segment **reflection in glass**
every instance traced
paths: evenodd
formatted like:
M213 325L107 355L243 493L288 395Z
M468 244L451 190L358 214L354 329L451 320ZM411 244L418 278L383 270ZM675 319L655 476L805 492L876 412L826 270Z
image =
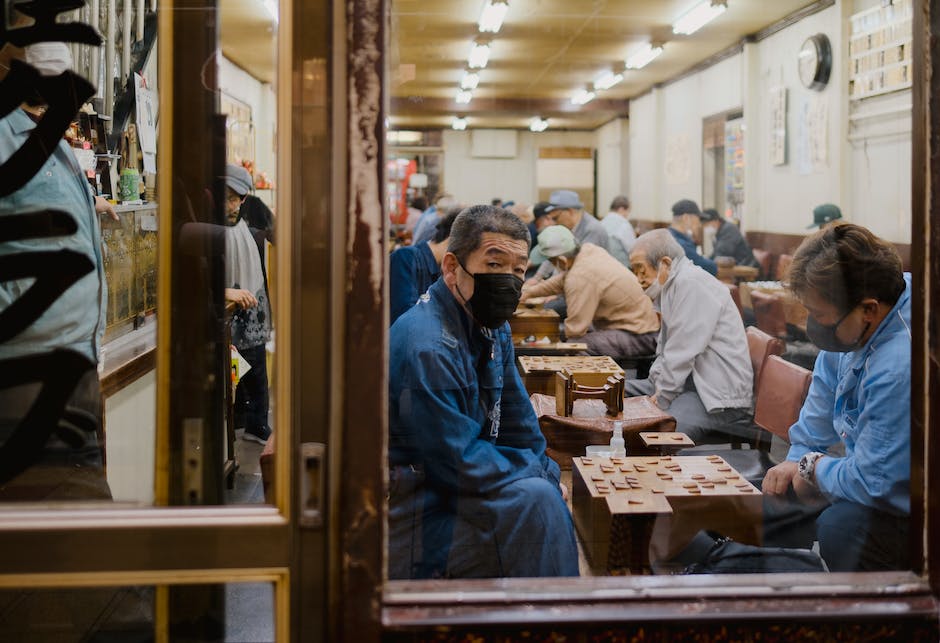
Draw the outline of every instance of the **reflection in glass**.
M135 642L152 641L155 637L155 588L151 586L130 586L16 590L0 590L0 633L5 642L37 643L95 641ZM170 587L170 615L167 627L171 640L204 641L230 641L234 643L266 643L274 640L274 593L272 585L265 583L229 583L225 585L183 585ZM185 608L179 602L183 596L191 602Z

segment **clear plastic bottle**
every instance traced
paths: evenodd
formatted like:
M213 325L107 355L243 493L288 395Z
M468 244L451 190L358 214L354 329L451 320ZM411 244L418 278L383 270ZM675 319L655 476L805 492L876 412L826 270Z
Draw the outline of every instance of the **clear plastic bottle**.
M622 457L626 456L625 443L623 436L623 423L620 421L615 421L613 427L613 434L610 441L610 449L612 457Z

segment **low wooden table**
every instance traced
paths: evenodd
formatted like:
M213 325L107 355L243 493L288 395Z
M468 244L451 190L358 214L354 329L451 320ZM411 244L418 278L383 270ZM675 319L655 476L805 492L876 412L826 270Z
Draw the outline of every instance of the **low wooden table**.
M616 416L607 415L605 402L598 400L576 400L571 418L557 415L555 397L541 394L532 394L530 399L547 443L546 452L564 469L571 468L572 458L583 456L588 445L609 444L613 431L613 421L623 421L623 435L628 454L658 454L658 449L644 445L639 433L646 431L661 432L675 432L676 420L657 406L647 397L624 398L624 411Z
M602 384L607 376L615 374L624 375L623 369L609 356L538 356L524 355L517 358L519 371L526 389L530 394L539 393L550 395L556 394L556 374L566 368L574 374L579 383L596 386L598 377ZM596 378L590 381L582 382L577 376L584 373L596 374Z
M650 574L652 561L668 560L678 554L700 529L709 529L743 543L760 545L762 535L762 494L719 456L708 456L643 456L619 458L575 458L572 473L572 509L574 521L592 569L600 573Z
M514 343L522 341L529 337L533 337L537 340L547 337L551 342L559 342L561 334L560 329L561 318L556 311L549 309L538 309L518 308L509 322Z
M790 292L777 282L746 282L738 285L743 309L753 310L750 292L756 290L766 293L776 295L782 299L786 323L805 332L808 312L804 306Z

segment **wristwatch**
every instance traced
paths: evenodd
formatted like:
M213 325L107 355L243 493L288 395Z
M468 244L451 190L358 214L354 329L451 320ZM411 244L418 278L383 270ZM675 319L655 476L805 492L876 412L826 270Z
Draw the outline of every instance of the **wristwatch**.
M798 473L802 479L811 484L815 485L815 467L818 460L824 456L824 454L819 452L810 452L803 455L800 459L798 465Z

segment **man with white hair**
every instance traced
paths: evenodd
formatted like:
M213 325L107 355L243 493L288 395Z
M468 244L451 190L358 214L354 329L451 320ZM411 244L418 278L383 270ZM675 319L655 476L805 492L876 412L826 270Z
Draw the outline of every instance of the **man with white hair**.
M661 314L661 326L656 357L647 379L629 381L626 387L628 396L649 395L659 407L676 417L678 430L689 435L695 443L727 441L727 433L740 438L749 436L751 427L753 378L743 322L726 286L692 263L668 230L658 229L639 236L630 255L632 270Z

